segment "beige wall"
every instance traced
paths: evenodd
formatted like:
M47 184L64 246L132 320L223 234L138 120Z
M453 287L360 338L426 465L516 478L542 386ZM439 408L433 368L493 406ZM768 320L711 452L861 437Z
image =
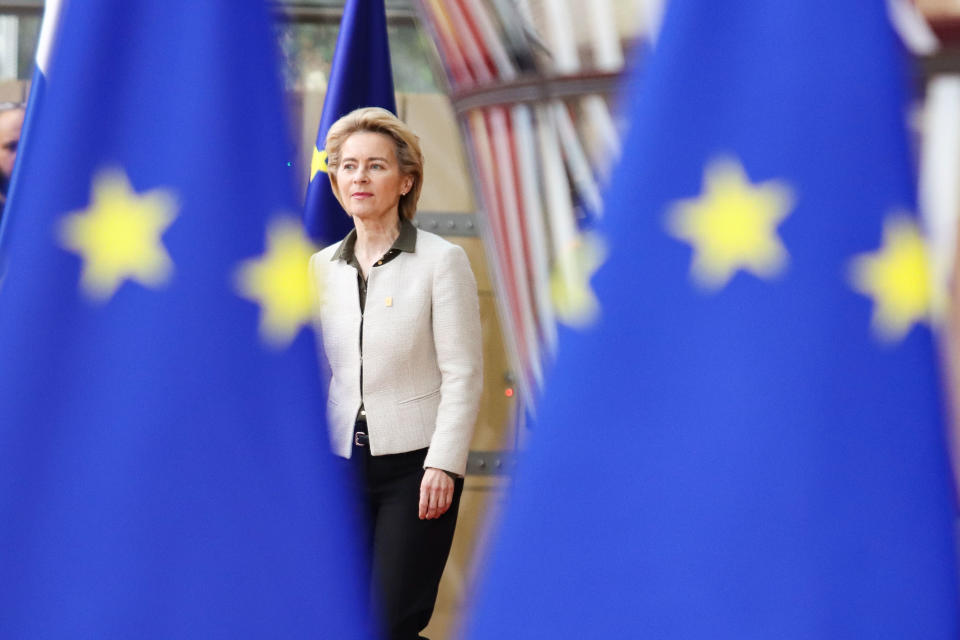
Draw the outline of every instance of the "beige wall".
M29 82L17 80L8 80L6 81L0 81L0 102L26 102L29 92Z

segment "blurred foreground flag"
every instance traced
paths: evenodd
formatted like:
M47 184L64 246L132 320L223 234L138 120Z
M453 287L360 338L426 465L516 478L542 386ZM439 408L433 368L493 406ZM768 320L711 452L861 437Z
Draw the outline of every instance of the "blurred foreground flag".
M362 637L364 589L341 483L327 452L323 398L308 321L310 300L305 271L311 245L303 237L285 167L287 133L269 12L265 3L212 0L199 6L190 0L68 0L53 56L43 110L31 129L31 161L24 165L6 238L10 265L0 295L0 638Z
M564 335L538 420L542 426L519 473L472 624L470 638L648 638L665 639L956 638L958 634L953 502L930 324L932 298L923 242L917 225L910 148L905 130L907 62L881 1L801 2L675 0L669 4L661 40L630 103L633 127L607 201L605 232L612 253L594 280L603 319L583 334Z
M371 106L382 107L396 114L384 0L346 0L335 49L312 161L304 209L304 224L309 235L320 243L327 244L340 240L353 228L353 223L334 196L327 175L325 142L328 130L336 120L357 108Z

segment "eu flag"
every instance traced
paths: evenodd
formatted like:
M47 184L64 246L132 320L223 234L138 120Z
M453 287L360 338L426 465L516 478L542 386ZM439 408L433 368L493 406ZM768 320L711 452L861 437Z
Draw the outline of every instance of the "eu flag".
M352 222L333 194L327 175L325 142L328 130L336 120L357 108L371 106L382 107L396 114L395 100L387 33L384 0L346 0L333 58L315 146L313 153L304 210L304 224L310 237L325 245L340 240L353 228Z
M605 235L610 257L593 278L603 317L589 331L561 336L557 365L549 378L535 437L521 466L472 625L471 638L650 638L665 639L956 638L958 634L953 505L930 320L936 302L915 210L914 178L907 133L907 61L880 0L805 1L801 2L673 0L657 47L629 101L632 127L606 203Z
M167 0L69 0L47 78L44 107L31 127L30 162L23 165L6 239L9 264L0 299L0 638L368 637L360 606L366 596L347 503L326 443L323 395L311 333L306 330L313 293L306 287L310 244L305 240L285 164L289 142L270 15L263 2Z

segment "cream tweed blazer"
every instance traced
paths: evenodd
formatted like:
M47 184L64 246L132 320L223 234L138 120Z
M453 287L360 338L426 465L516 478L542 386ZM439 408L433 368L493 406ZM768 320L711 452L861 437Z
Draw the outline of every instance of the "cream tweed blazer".
M350 458L355 420L362 400L366 412L371 454L376 455L399 453L429 447L424 465L464 475L468 451L479 407L482 384L482 348L477 286L464 250L434 234L418 229L414 252L401 252L393 259L370 270L364 315L360 313L356 269L341 259L334 259L342 240L311 256L310 271L317 293L316 319L330 373L327 415L332 450L337 455ZM361 330L363 350L363 391L361 401Z

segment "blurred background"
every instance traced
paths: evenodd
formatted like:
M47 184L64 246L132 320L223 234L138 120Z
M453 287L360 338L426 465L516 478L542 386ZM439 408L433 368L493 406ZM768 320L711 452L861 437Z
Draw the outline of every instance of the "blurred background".
M590 321L591 302L580 277L590 259L589 229L602 214L602 196L609 169L618 158L627 123L616 107L623 79L642 70L643 59L654 42L664 0L484 0L386 0L389 39L399 115L419 133L426 156L426 178L416 224L465 247L479 285L484 342L484 395L470 459L457 536L428 635L435 638L451 637L482 563L485 533L494 521L517 453L529 436L528 425L556 343L557 327ZM915 134L918 184L934 251L936 276L942 285L956 292L956 235L960 191L960 0L890 2L892 16L913 56L917 100L909 120ZM314 0L310 2L274 1L272 5L292 128L291 180L304 192L344 2L335 0ZM0 0L0 102L26 101L43 8L43 0ZM960 352L955 340L960 314L952 313L949 328L941 337L946 385L960 398L960 376L954 375Z

